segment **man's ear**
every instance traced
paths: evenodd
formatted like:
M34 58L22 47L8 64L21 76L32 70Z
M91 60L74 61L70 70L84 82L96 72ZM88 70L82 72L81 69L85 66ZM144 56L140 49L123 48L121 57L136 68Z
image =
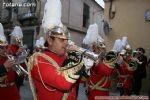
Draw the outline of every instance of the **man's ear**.
M52 43L52 38L48 37L47 41L50 46Z

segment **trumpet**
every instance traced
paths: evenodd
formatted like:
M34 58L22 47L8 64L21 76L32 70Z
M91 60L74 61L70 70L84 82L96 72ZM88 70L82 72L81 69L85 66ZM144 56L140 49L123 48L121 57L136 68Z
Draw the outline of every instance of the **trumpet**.
M15 37L16 40L19 44L19 48L20 46L21 51L17 53L22 53L22 55L28 55L30 51L29 50L27 46L28 45L24 45L22 39L20 38Z
M132 53L133 57L134 61L135 61L139 64L142 64L144 62L141 62L138 58L143 54L139 51L135 51L137 50L133 51L133 55Z
M24 75L28 75L28 73L20 64L16 64L15 66L16 70L15 70L18 76ZM14 56L10 55L9 56L6 52L5 54L9 60L14 60L15 59Z
M69 41L69 47L73 46L77 47L77 51L83 55L84 56L94 61L95 62L99 62L99 58L101 57L101 54L95 54L95 53L91 51L78 46L73 43L75 42Z
M139 64L143 64L141 63L143 62L139 61L138 56L142 54L138 51L133 51L131 52L132 60L137 62ZM127 51L123 49L119 54L121 56L128 56L128 55Z

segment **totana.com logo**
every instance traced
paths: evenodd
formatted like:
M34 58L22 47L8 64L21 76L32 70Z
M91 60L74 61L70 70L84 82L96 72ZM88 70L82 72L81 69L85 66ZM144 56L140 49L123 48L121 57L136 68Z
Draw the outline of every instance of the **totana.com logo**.
M4 7L36 7L36 3L5 3L4 1L3 6Z

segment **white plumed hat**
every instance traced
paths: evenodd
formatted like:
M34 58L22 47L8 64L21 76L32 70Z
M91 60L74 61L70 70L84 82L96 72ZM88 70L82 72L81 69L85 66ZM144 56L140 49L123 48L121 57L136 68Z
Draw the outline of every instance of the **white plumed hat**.
M47 0L46 5L45 3L44 14L42 22L42 26L44 29L45 34L48 30L49 30L55 27L56 26L60 26L61 27L62 26L61 17L61 5L62 7L60 0Z
M98 27L96 23L91 25L90 25L87 31L87 33L84 39L83 40L83 44L86 44L91 46L92 45L94 44L92 43L100 44L98 43L103 43L104 41L104 40L98 33Z
M10 35L13 37L17 38L18 39L22 39L23 38L23 34L22 30L20 26L15 26L14 29Z
M40 37L37 41L36 39L36 43L35 46L39 48L44 48L45 39L42 37Z
M44 30L44 33L46 33L50 36L62 38L66 39L66 38L68 39L69 38L68 34L68 30L67 27L62 24L61 19L61 8L62 6L60 0L47 0L46 5L45 3L44 14L42 22L42 26Z
M128 45L127 37L126 36L122 37L122 41L121 39L122 43L122 46L125 47L126 47L127 43Z
M4 29L2 24L0 22L0 46L7 46L8 44L7 40L4 34Z
M112 51L117 52L119 52L123 49L122 42L120 39L119 39L115 40L115 41Z

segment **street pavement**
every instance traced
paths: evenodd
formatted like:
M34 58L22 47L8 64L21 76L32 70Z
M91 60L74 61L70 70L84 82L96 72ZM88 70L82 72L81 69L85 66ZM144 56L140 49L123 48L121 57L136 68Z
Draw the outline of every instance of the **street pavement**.
M33 100L32 93L30 89L29 82L26 80L24 80L24 82L22 86L21 85L20 90L21 100Z
M23 86L21 86L20 90L21 100L33 100L32 94L30 89L29 82L26 80L25 79ZM79 88L78 97L78 99L76 100L87 100L87 98L85 94L85 88L82 83Z
M23 86L21 86L20 90L21 100L33 100L32 94L30 88L28 81L29 80L25 80ZM85 94L86 87L82 84L80 84L79 89L78 96L77 100L87 100L87 96ZM110 96L119 96L119 91L115 88L115 84L110 90ZM148 93L143 91L142 90L141 95L146 96L148 95Z

